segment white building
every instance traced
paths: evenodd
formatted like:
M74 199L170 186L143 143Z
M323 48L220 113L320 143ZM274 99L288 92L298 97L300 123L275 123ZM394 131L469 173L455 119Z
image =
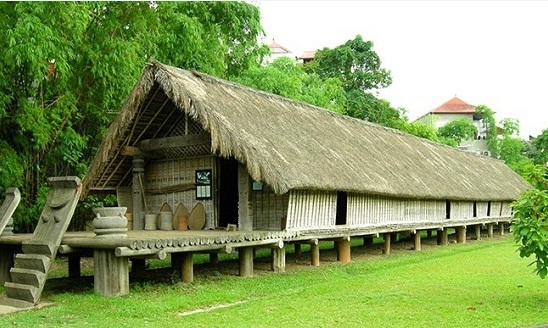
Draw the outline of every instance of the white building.
M420 117L416 120L428 124L430 124L437 129L456 119L466 119L473 123L476 127L478 132L474 139L467 140L463 140L459 146L459 149L466 150L485 155L489 155L486 138L487 136L487 124L483 122L482 117L476 113L476 106L467 103L456 97L455 97L439 106Z

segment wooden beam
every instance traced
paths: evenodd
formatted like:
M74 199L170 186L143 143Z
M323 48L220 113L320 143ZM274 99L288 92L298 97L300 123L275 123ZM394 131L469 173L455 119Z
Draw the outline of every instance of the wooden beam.
M133 157L138 156L145 156L145 153L138 148L139 147L129 146L122 146L121 149L120 154L124 156L129 156Z
M208 145L211 143L211 136L207 133L202 133L200 134L194 134L179 136L160 138L152 139L148 139L141 141L140 146L141 151L148 152L169 149L174 148L191 146Z
M238 167L238 230L245 231L253 231L253 215L252 208L250 200L251 180L248 173L246 169L243 165L239 164Z

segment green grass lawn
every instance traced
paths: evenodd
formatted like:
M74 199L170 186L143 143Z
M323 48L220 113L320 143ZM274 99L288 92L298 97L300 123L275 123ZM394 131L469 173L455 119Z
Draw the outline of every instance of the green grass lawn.
M95 295L89 281L68 292L55 288L46 290L45 297L55 305L38 310L17 313L0 317L0 326L43 327L71 326L102 327L317 327L524 327L548 323L548 283L534 275L526 260L519 258L511 237L478 241L439 247L429 247L420 253L405 249L395 250L388 256L364 256L359 254L361 247L353 247L354 262L346 264L323 260L321 268L305 267L282 274L259 271L252 279L205 269L197 270L194 284L186 285L167 278L161 283L131 281L130 295L117 298L103 298ZM293 260L288 255L288 264Z

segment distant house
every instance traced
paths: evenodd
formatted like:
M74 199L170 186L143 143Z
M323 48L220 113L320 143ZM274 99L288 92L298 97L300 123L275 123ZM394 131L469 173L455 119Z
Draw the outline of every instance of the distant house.
M455 96L455 97L435 108L416 120L428 124L430 124L438 129L450 122L459 119L466 119L471 121L477 129L478 133L473 139L467 140L463 140L459 147L459 149L473 152L484 155L489 155L486 138L487 134L487 125L482 121L482 117L476 113L476 106L467 103Z
M292 53L292 51L285 47L277 43L273 40L273 42L268 45L268 46L270 50L270 55L265 62L265 64L267 64L271 63L276 59L282 57L287 57L293 60L295 60L296 56Z
M296 58L301 61L302 61L303 64L305 64L314 60L316 52L317 51L304 51L303 54Z

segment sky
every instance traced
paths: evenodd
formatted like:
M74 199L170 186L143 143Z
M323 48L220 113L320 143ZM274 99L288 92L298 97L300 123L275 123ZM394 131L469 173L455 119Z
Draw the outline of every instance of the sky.
M383 67L391 71L393 83L378 93L380 97L389 101L393 107L406 108L408 119L413 120L456 96L471 105L485 105L495 111L495 118L499 121L505 118L519 119L521 137L537 136L548 127L547 99L548 87L548 1L268 1L255 1L260 8L266 43L275 41L299 56L305 51L336 47L360 34L364 40L373 41L375 50L381 59Z

